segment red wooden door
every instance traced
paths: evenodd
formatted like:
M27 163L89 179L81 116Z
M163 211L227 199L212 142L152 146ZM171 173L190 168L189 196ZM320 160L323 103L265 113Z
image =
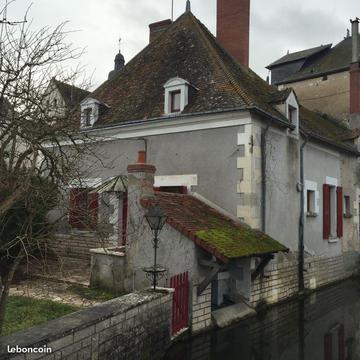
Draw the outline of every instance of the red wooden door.
M176 289L173 295L172 318L172 335L176 334L180 331L188 326L189 314L189 287L188 272L176 275L170 278L170 287Z

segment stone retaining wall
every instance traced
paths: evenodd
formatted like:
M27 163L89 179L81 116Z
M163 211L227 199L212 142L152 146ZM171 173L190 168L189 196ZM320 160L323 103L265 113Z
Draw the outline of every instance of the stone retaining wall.
M251 299L251 303L255 305L264 300L268 303L272 304L283 301L298 294L298 262L296 258L296 254L292 254L292 259L288 259L277 263L271 263L266 267L263 277L258 277L254 282L252 286ZM357 270L358 254L352 254L350 253L334 257L309 257L305 259L304 270L304 276L305 288L312 290L349 277Z
M212 321L211 316L211 283L202 293L200 296L197 296L197 287L195 286L193 287L192 306L192 331L196 333L203 330L207 328L211 325Z
M155 293L150 290L141 291L118 298L85 310L74 313L28 330L5 337L0 337L0 360L28 360L38 359L49 360L75 360L137 359L161 359L164 353L170 344L170 334L172 291L167 288L159 292ZM32 354L22 355L9 354L7 350L8 345L16 347L26 348L47 347L52 349L52 353L44 356Z

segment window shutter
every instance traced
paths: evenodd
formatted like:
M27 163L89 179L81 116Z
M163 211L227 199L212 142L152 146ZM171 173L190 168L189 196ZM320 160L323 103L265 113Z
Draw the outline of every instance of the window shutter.
M337 187L337 235L340 239L343 235L343 191L342 187Z
M91 193L89 194L90 198L89 205L90 228L95 229L98 223L98 193Z
M326 334L324 338L324 360L333 360L332 357L332 335L329 333L330 334Z
M81 224L80 217L80 213L81 193L81 189L75 188L71 188L70 191L70 196L69 203L70 207L69 212L69 224L70 224L72 228L79 228Z
M339 347L338 352L339 356L339 360L345 360L345 341L344 326L342 325L341 324L338 330L338 337Z
M323 238L325 239L329 239L330 235L331 218L330 217L330 186L324 183L323 188Z

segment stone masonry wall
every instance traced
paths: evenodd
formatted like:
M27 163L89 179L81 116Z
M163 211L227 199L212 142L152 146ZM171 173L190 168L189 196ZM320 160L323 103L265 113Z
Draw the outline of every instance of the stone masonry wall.
M197 296L197 287L195 286L193 287L192 306L192 332L199 332L208 328L211 324L211 283L203 292L200 296Z
M80 360L132 359L136 360L147 359L161 359L170 343L170 334L172 291L164 290L155 293L149 290L133 293L107 302L85 310L74 313L28 330L5 337L0 337L0 359L5 360L11 359L22 360L38 359L49 360ZM17 345L22 348L47 347L52 349L52 353L44 356L32 354L22 355L8 354L7 345L13 346Z
M54 239L48 245L48 247L53 254L57 256L64 257L69 257L86 260L90 263L90 249L100 248L103 247L107 247L111 245L109 241L99 239L94 233L90 232L75 232L71 234L57 234Z
M251 302L254 306L261 301L265 301L270 304L283 301L296 295L298 291L298 262L296 258L296 253L292 260L290 259L276 263L271 263L266 267L263 277L259 277L253 282L251 296ZM356 270L355 266L357 259L353 259L353 267L345 265L350 261L343 255L334 257L309 257L305 259L304 270L304 276L305 288L313 290L322 286L350 277Z

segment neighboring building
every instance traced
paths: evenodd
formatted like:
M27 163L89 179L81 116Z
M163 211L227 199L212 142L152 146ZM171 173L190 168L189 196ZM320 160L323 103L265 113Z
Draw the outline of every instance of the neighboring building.
M44 96L44 100L46 108L48 112L48 116L54 116L54 118L66 118L72 111L77 110L79 105L81 101L87 97L91 93L88 91L80 88L66 83L58 80L56 78L52 78L45 92Z
M300 102L305 106L312 110L323 112L346 122L350 122L350 114L354 112L350 108L350 92L351 77L359 78L358 71L350 64L358 63L359 57L360 39L358 35L358 19L352 23L353 29L353 34L348 33L344 40L334 46L332 44L322 45L318 47L287 54L266 67L271 71L271 84L278 86L279 90L286 88L292 88L296 93ZM356 79L353 86L360 89L360 82ZM360 108L360 104L359 95L357 95L357 107ZM353 87L352 91L357 91Z
M151 42L112 78L104 83L82 102L79 123L82 132L92 138L97 156L85 158L79 166L83 177L81 184L69 184L70 221L60 226L61 242L55 245L66 249L67 255L89 257L88 251L96 242L95 224L109 232L105 241L97 244L114 249L104 261L96 257L92 264L95 275L110 276L127 290L145 286L143 268L153 264L152 243L143 218L145 208L158 201L170 216L159 247L161 265L167 269L168 276L178 279L186 272L190 275L193 329L198 330L208 325L210 304L215 308L232 303L256 305L263 301L275 304L299 293L299 276L305 276L305 287L312 289L349 276L357 270L360 249L357 162L359 153L356 147L357 133L333 118L311 111L300 104L296 93L289 88L281 91L265 82L246 66L247 47L237 57L237 32L226 34L226 42L219 42L191 12L187 11L174 22L162 22L150 25ZM228 6L219 0L218 22L224 16L240 12L250 4L247 0ZM142 153L139 163L132 166L135 153ZM88 214L87 222L79 215L84 211ZM217 322L222 323L221 316L213 314ZM115 256L122 266L114 266ZM229 54L226 49L229 41L232 46Z

